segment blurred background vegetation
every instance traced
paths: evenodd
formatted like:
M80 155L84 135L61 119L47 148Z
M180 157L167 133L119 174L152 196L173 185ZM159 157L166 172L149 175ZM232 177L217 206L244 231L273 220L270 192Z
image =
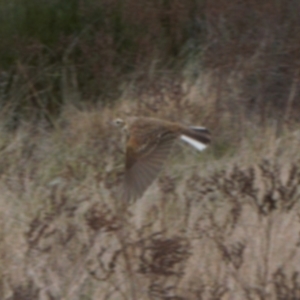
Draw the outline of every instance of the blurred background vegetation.
M172 299L200 300L232 299L293 300L300 299L300 250L299 246L300 226L300 132L299 128L300 0L7 0L0 0L0 300L58 300L131 299L135 300ZM212 131L212 146L200 154L177 143L164 171L141 199L121 211L115 195L122 178L124 158L124 135L111 125L111 119L128 115L143 115L180 121L189 125L204 125Z
M124 84L133 82L136 89L150 90L165 77L175 80L195 80L204 73L212 74L211 85L220 92L216 104L216 114L237 109L245 115L255 114L261 123L265 123L267 118L272 115L280 124L297 118L299 106L299 88L300 41L299 37L300 25L300 2L296 0L287 1L283 0L212 1L202 0L149 0L145 1L125 0L67 0L28 1L18 0L0 0L0 106L10 111L14 125L21 118L43 118L48 120L59 113L63 104L97 103L110 104L119 98L123 91ZM229 77L236 82L236 95L227 104L225 92ZM181 74L188 74L184 79Z

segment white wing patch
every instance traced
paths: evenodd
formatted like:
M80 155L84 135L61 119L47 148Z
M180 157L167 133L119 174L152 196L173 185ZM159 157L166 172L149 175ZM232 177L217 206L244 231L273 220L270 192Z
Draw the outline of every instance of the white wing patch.
M197 150L202 151L207 147L206 145L198 141L196 141L196 140L186 136L187 135L182 135L181 134L180 139L186 142L197 149Z

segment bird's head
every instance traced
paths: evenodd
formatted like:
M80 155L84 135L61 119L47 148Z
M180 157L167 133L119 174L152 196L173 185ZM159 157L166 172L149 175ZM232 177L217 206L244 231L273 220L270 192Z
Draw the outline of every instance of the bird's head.
M115 127L122 128L125 126L125 123L123 119L118 118L114 120L113 119L113 124Z
M128 130L127 123L122 119L118 118L114 120L113 121L113 125L116 127L121 129L121 131L127 135L128 135Z

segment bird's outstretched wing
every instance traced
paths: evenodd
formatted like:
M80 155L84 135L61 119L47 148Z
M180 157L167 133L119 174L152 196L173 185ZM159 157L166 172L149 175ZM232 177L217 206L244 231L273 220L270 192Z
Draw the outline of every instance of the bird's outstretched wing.
M154 140L150 140L148 144L144 145L138 149L135 149L138 147L133 147L134 143L134 139L129 138L126 151L126 158L124 180L124 189L122 197L127 201L134 200L140 197L154 180L162 168L172 148L176 135L168 131L161 134Z

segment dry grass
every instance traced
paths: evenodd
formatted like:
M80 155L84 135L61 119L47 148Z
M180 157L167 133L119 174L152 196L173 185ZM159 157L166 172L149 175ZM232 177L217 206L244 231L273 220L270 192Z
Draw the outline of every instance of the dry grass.
M298 119L299 75L300 47L299 38L300 24L298 14L300 1L296 0L264 0L229 1L221 0L211 2L190 0L157 1L109 0L93 1L68 0L70 1L48 0L46 4L38 0L33 0L29 3L22 0L0 1L0 100L2 108L9 106L13 112L10 126L16 126L24 119L46 119L51 124L51 117L58 115L67 101L76 106L83 98L85 103L94 103L111 104L120 98L120 84L136 81L135 88L144 85L153 85L157 80L159 85L161 78L180 77L183 71L189 68L189 76L197 80L203 73L212 72L214 86L218 87L216 91L215 111L224 112L224 103L240 113L241 117L250 113L256 115L257 121L264 125L271 114L279 123ZM224 98L224 91L228 90L229 81L234 80L238 82L228 99Z
M271 0L263 1L194 1L151 1L72 1L67 5L62 1L48 1L48 5L14 0L11 6L1 2L0 58L0 300L29 300L162 299L166 300L259 299L300 300L299 257L300 138L299 123L299 33L298 1ZM178 144L164 171L142 199L128 206L115 200L115 190L121 180L124 154L121 134L110 126L110 119L134 114L160 117L197 125L206 125L213 132L213 144L203 155Z
M239 129L229 109L216 120L213 111L216 94L209 91L199 97L199 82L187 88L172 81L148 89L149 93L126 91L116 107L83 109L67 106L52 130L46 126L26 124L12 132L1 126L0 191L0 291L1 299L19 300L32 299L178 299L300 299L299 261L299 219L300 175L299 134L295 127L278 135L276 126L257 127L251 118ZM177 145L162 175L140 200L120 211L120 205L114 200L114 191L120 179L123 159L121 136L109 123L117 115L142 114L181 120L191 124L206 124L213 129L214 142L210 149L201 155L186 147Z

